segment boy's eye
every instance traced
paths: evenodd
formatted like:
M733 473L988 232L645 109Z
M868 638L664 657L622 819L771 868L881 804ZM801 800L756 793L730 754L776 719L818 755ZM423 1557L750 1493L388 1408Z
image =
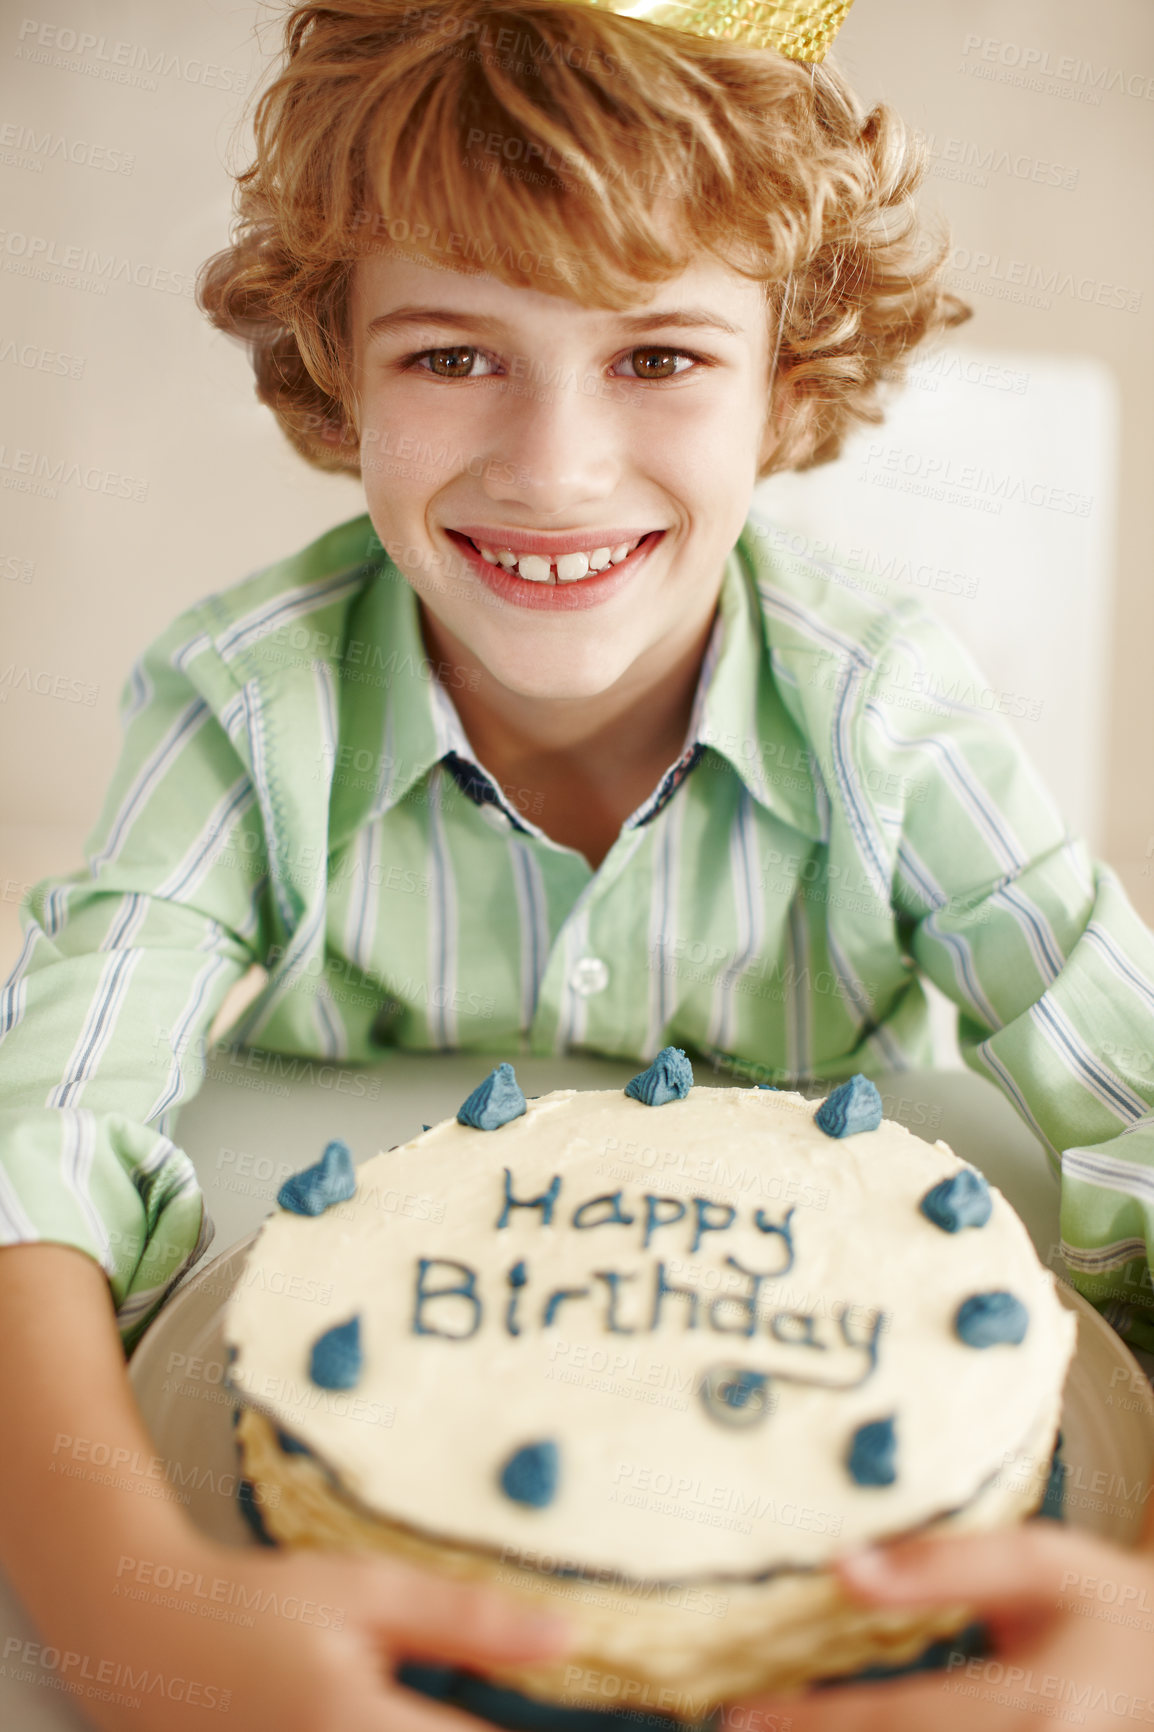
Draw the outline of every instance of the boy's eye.
M488 363L493 359L473 346L460 345L452 347L428 350L408 357L403 364L406 369L425 371L441 379L463 379L480 376L473 372L473 362L478 358ZM661 380L677 376L686 369L675 364L680 361L692 366L697 364L699 358L683 351L651 346L632 349L626 358L633 366L633 377L642 380Z
M469 345L456 347L430 350L411 357L407 365L413 365L428 360L430 364L428 368L417 368L433 373L434 377L452 379L469 377L473 359L482 353Z
M671 365L679 359L694 364L696 358L684 352L660 347L648 347L631 350L627 358L635 366L635 376L641 379L662 379L672 377L685 370ZM636 357L641 357L641 363L637 363Z

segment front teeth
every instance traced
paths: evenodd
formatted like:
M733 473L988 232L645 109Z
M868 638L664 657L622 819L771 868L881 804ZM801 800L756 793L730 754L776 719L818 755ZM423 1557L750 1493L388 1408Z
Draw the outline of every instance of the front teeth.
M524 579L536 582L548 582L550 575L550 563L549 559L533 555L526 555L516 561L516 569L519 576Z
M611 549L607 546L596 548L588 554L580 552L558 557L555 562L543 556L529 555L518 557L509 549L499 551L485 546L479 546L480 555L490 564L499 564L509 571L515 569L521 579L533 582L550 582L555 563L557 583L577 582L591 572L600 572L609 566L621 563L639 543L639 537L638 541L623 543Z
M557 557L556 563L557 583L565 583L578 580L585 577L591 568L598 570L603 569L601 564L594 565L600 554L608 551L604 549L598 549L589 555L579 552Z

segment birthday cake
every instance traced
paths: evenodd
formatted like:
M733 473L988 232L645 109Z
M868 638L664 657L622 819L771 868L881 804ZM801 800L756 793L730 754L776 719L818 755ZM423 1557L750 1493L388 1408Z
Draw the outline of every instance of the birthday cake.
M494 1681L559 1709L624 1708L694 1721L721 1702L908 1660L973 1616L969 1609L876 1610L851 1602L829 1566L838 1555L910 1531L989 1528L1019 1521L1042 1501L1076 1329L1012 1207L941 1141L931 1146L883 1117L875 1086L858 1076L819 1103L775 1089L694 1087L686 1055L669 1047L623 1091L558 1090L526 1101L510 1065L498 1065L451 1118L354 1169L343 1143L286 1184L256 1241L225 1318L245 1474L274 1544L379 1550L457 1578L485 1581L566 1616L579 1638L563 1662L494 1672Z

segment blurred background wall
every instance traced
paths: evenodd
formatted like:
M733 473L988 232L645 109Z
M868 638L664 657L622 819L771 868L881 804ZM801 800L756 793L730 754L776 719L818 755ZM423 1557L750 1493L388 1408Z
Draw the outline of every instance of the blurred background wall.
M1154 455L1154 231L1149 216L1154 136L1154 11L1147 0L1114 0L1094 9L1065 0L856 0L837 57L865 99L890 101L927 140L932 166L921 198L950 223L954 281L976 317L921 366L890 421L826 471L768 483L758 501L789 538L865 575L880 593L922 593L970 643L989 677L990 701L1010 716L1075 824L1119 872L1147 920L1154 920L1154 682L1148 672L1154 629L1148 522ZM76 868L118 752L120 688L135 656L185 605L292 550L363 507L359 483L310 470L254 400L245 355L211 330L191 301L196 267L226 241L234 166L248 160L241 110L278 44L280 8L239 0L23 0L0 9L0 894L0 979L17 955L17 903L39 876Z

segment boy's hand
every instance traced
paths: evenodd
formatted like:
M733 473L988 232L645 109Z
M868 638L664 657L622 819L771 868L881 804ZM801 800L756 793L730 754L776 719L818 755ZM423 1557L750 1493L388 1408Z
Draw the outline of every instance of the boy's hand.
M764 1698L729 1707L722 1725L730 1732L932 1732L1021 1732L1047 1722L1076 1724L1087 1732L1117 1732L1121 1726L1154 1724L1154 1561L1149 1552L1127 1552L1044 1520L1010 1531L905 1542L843 1560L838 1571L854 1598L879 1606L928 1606L971 1603L990 1628L995 1652L985 1658L962 1661L947 1671L884 1683L842 1686L797 1697Z
M61 1648L60 1672L76 1687L75 1706L109 1732L346 1732L476 1732L477 1720L405 1689L392 1676L398 1663L410 1657L485 1670L520 1661L545 1660L564 1652L566 1627L491 1589L461 1585L403 1564L354 1556L304 1552L274 1555L216 1546L190 1533L186 1548L167 1546L151 1558L125 1557L118 1562L104 1602L45 1630L45 1640Z

